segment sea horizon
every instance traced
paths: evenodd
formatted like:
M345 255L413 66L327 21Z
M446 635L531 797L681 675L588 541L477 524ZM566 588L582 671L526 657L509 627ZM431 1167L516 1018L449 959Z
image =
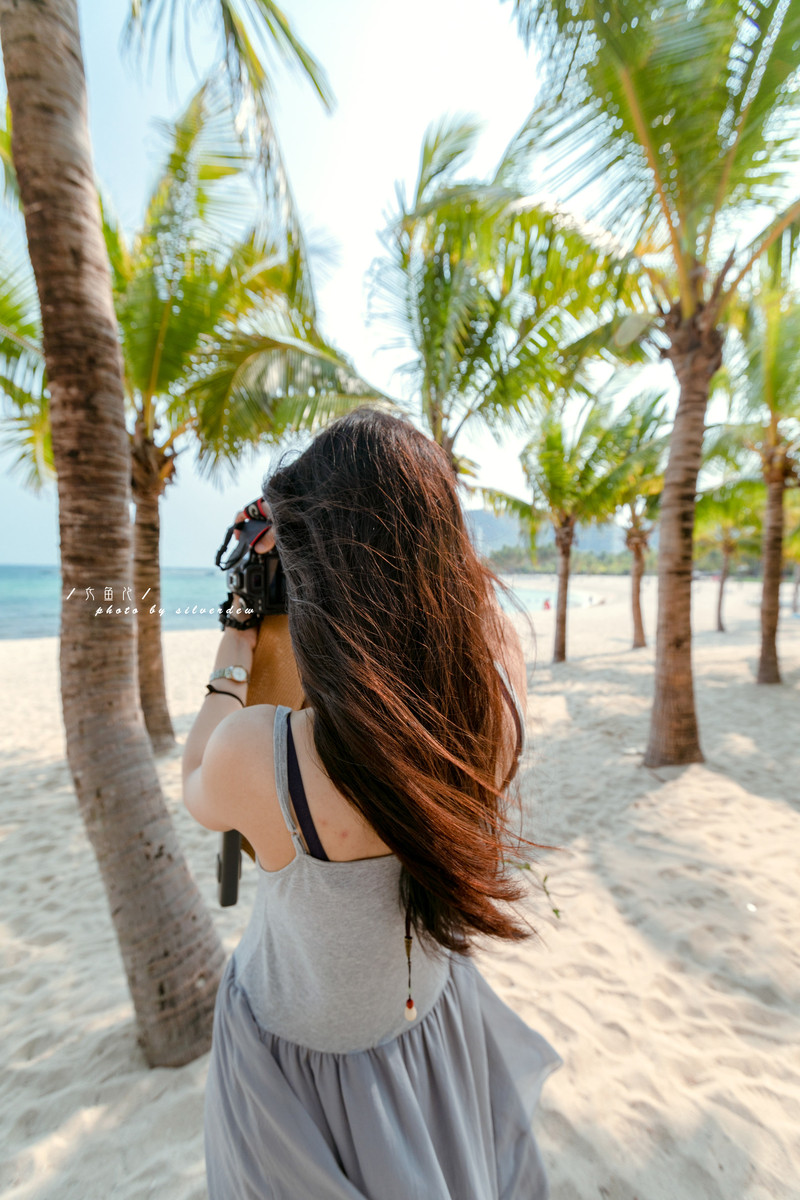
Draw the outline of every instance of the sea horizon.
M52 564L5 564L0 564L0 641L6 640L60 636L61 595L60 566ZM163 567L161 573L162 631L213 628L218 626L218 610L226 599L227 589L220 569L212 567ZM503 581L524 580L513 584L513 593L530 613L555 605L557 577L551 572L503 573ZM80 589L64 598L64 602L91 604L98 620L113 619L114 610L148 603L147 598L137 600L132 596L105 595L96 587L92 595L82 594ZM595 602L595 594L578 586L570 588L570 605L574 607ZM530 585L527 580L541 580L541 586Z

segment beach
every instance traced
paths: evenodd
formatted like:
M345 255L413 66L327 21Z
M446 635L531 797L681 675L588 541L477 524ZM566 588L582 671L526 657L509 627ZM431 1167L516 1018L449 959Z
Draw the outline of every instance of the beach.
M551 1182L551 1200L797 1200L800 1196L800 953L796 933L800 899L800 621L783 608L779 636L782 686L757 687L759 585L732 580L726 593L726 634L716 633L716 582L696 581L693 596L695 686L704 764L655 770L643 767L653 683L656 580L646 578L642 597L649 648L633 652L628 578L576 577L574 587L594 603L570 609L566 664L551 666L554 611L534 612L535 645L519 617L529 662L528 749L519 781L528 837L559 849L538 851L527 909L538 936L480 953L479 966L503 999L556 1047L565 1064L545 1085L535 1125ZM132 1008L97 866L82 826L64 757L56 638L1 641L3 749L0 863L4 884L0 1005L4 1060L0 1086L0 1194L8 1200L202 1200L205 1193L202 1134L203 1089L209 1056L178 1070L147 1070L137 1046ZM195 824L180 804L180 753L212 665L218 634L213 630L170 630L164 636L168 698L180 745L158 765L164 792L191 867L229 953L242 933L254 892L254 870L247 862L237 907L218 908L214 867L218 838Z

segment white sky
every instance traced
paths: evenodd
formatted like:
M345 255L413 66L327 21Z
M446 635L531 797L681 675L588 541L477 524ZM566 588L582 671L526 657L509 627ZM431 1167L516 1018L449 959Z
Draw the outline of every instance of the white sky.
M404 0L402 6L369 0L286 0L285 7L299 34L326 67L338 103L332 116L326 115L309 86L284 77L279 80L278 129L293 188L308 235L319 234L336 246L336 263L317 287L323 328L369 381L397 395L391 356L379 349L390 335L386 329L366 325L365 273L380 250L377 234L392 203L397 179L409 186L415 178L425 128L444 113L475 113L486 125L473 166L479 175L490 170L531 108L535 90L534 69L511 23L511 5L493 0ZM90 101L90 119L98 177L126 229L135 228L164 150L153 122L176 114L196 84L187 63L177 67L175 89L168 90L163 57L157 57L151 70L138 73L120 58L118 47L128 0L79 0ZM236 482L217 487L194 476L188 454L178 460L178 480L162 501L162 565L208 566L236 507L257 495L270 454L242 467ZM56 489L38 498L6 478L0 482L0 503L6 517L0 531L0 563L57 563ZM465 438L458 448L482 464L481 483L521 492L524 486L515 445L497 447L489 436L478 442ZM207 42L202 33L194 45L199 68L210 60ZM8 516L25 512L22 525Z

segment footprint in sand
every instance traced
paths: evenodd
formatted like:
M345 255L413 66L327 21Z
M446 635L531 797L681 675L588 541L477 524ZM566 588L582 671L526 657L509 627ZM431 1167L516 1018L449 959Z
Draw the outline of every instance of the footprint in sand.
M15 986L18 995L25 996L32 995L48 985L52 982L49 976L30 975L19 979Z
M611 1052L615 1054L623 1054L629 1051L631 1040L629 1033L621 1026L615 1023L609 1023L601 1027L600 1034L600 1039L603 1045Z
M64 940L68 936L66 930L47 930L34 936L31 940L31 944L37 947L47 947Z
M670 998L675 999L682 997L683 990L672 978L659 974L653 978L653 985L663 994Z
M613 982L613 976L606 970L599 969L587 963L580 962L571 965L567 968L562 968L562 974L567 977L596 979L606 983Z
M609 957L609 951L603 946L597 943L591 942L584 942L582 949L587 953L599 957Z
M36 1035L21 1045L16 1052L14 1057L22 1060L26 1062L30 1062L44 1055L46 1056L53 1052L54 1044L53 1039L51 1035L44 1036L40 1035Z
M38 1107L31 1107L25 1109L17 1114L12 1125L8 1131L9 1143L20 1145L34 1138L40 1131L41 1114Z
M690 1089L701 1086L709 1079L708 1074L700 1069L695 1059L681 1058L673 1058L672 1065L674 1072L685 1086Z
M660 1023L665 1023L675 1019L675 1015L673 1009L668 1005L662 1001L654 997L650 997L643 1000L642 1007L646 1015L653 1018Z
M762 1073L763 1067L761 1063L757 1057L733 1056L719 1056L716 1065L730 1069L749 1078L756 1078Z

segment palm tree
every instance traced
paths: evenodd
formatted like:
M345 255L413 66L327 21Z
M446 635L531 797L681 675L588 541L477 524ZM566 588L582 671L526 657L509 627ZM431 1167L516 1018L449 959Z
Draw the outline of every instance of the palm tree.
M774 245L760 265L760 289L751 295L749 303L734 314L739 328L721 381L728 392L730 413L741 422L727 427L719 439L738 443L740 454L759 460L766 493L762 554L763 578L761 613L761 645L757 679L760 684L780 683L777 643L785 525L785 499L788 489L800 482L800 364L796 348L800 341L800 297L791 287L793 248L789 236Z
M641 586L649 543L659 511L663 486L663 462L668 443L664 433L666 422L666 411L662 393L647 393L631 401L617 420L616 438L619 449L619 464L611 480L617 508L625 511L626 518L625 535L626 547L632 553L631 595L633 634L632 649L645 648L647 644L641 610Z
M576 373L588 354L602 350L621 321L617 308L632 292L626 264L562 213L534 205L524 193L525 157L513 141L488 182L459 178L475 147L478 128L472 120L446 118L427 131L422 147L418 177L410 201L398 188L397 207L383 235L385 253L372 267L371 315L385 321L398 335L390 348L405 350L408 359L401 369L417 396L421 421L458 464L455 445L465 426L481 427L495 433L507 427L525 430L537 406L554 395L554 377L562 389L568 369Z
M584 408L577 420L568 419L562 407L553 405L542 416L535 436L523 451L521 458L526 477L532 489L532 500L525 501L494 489L482 489L484 498L496 512L516 515L524 528L533 552L537 534L543 522L548 519L553 527L558 555L558 585L553 663L566 661L566 633L571 557L577 526L593 522L604 523L612 518L617 507L617 470L620 460L620 425L612 421L610 403L594 401Z
M696 504L696 546L703 550L719 550L721 558L717 607L717 630L724 633L723 612L724 587L729 576L731 563L741 554L758 554L762 538L762 513L764 509L765 493L763 484L757 480L739 478L721 483L699 493Z
M789 495L787 506L787 531L784 546L784 551L786 559L794 564L791 610L793 614L797 614L800 609L800 491L796 490Z
M225 955L184 859L163 799L138 699L133 618L120 615L100 629L84 596L111 587L116 597L132 585L132 537L130 523L130 448L125 422L123 377L106 251L93 175L76 0L0 0L0 37L13 122L13 151L43 323L54 461L57 468L63 601L60 647L61 690L68 759L83 818L101 870L137 1016L144 1054L152 1065L175 1065L189 1061L209 1047L215 995Z
M171 141L164 171L154 189L141 230L130 244L105 210L104 231L112 272L115 306L121 336L132 455L132 492L136 507L134 534L134 592L149 601L138 608L138 678L145 721L156 753L168 750L175 743L164 685L160 615L160 496L176 479L177 456L194 443L208 474L239 461L245 448L264 440L275 441L290 429L307 428L377 394L360 381L347 362L322 343L308 315L295 307L295 259L287 261L267 238L267 213L241 234L231 231L232 216L250 217L243 181L253 161L236 139L228 98L219 88L204 83L168 132ZM47 426L47 398L22 392L14 396L9 445L19 447L18 460L42 482L52 465L41 455L31 464L39 430Z
M780 606L780 588L783 575L784 501L787 487L800 483L800 362L796 351L800 340L800 301L787 306L787 295L779 290L764 290L750 310L744 337L745 369L742 381L742 398L750 414L763 414L754 445L760 456L767 495L763 542L763 580L761 614L761 643L757 681L766 684L779 683L781 679L777 651L777 634Z
M762 0L757 6L738 0L668 0L611 5L592 0L513 0L518 26L527 43L535 41L539 66L544 69L539 102L526 127L531 143L541 155L539 183L558 196L586 197L590 219L598 221L638 257L652 284L654 306L651 334L673 366L680 386L661 509L659 556L659 601L655 697L645 762L651 766L702 761L695 709L691 660L691 589L693 513L710 382L721 362L724 312L759 258L800 215L800 202L791 186L800 98L796 47L800 38L800 5L794 0ZM760 232L740 248L742 220L762 215Z

